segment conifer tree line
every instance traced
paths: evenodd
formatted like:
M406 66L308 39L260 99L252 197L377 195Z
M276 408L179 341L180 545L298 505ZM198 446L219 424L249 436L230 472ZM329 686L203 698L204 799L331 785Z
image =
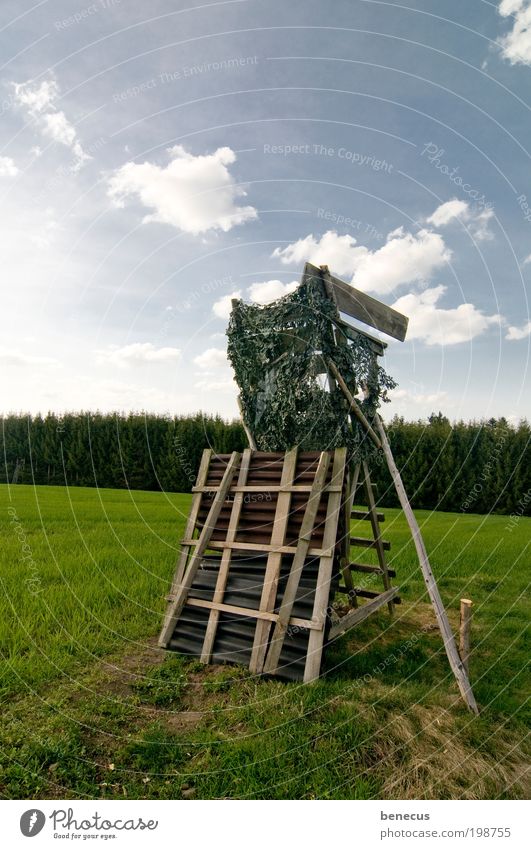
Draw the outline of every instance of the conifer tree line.
M78 413L61 416L50 414L43 416L8 415L1 418L4 461L0 469L0 483L12 482L14 476L23 484L84 486L191 492L203 449L208 446L221 454L243 449L248 443L239 421L225 421L221 417L200 414L170 418L151 414L118 414ZM531 430L527 420L513 426L503 418L479 422L458 422L453 424L440 413L424 421L409 422L396 416L387 427L391 446L413 507L468 513L496 513L531 515ZM376 485L377 501L384 506L396 506L398 501L382 456L371 463L371 476Z

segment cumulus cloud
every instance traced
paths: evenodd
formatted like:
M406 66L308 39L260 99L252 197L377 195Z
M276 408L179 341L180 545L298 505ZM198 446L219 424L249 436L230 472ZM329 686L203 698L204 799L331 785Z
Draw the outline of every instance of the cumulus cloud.
M238 290L220 298L214 302L212 309L215 315L219 318L226 320L229 318L232 307L231 300L241 298L242 292Z
M75 159L74 170L78 170L86 160L91 159L89 155L85 153L78 138L76 129L70 122L63 111L56 109L55 102L59 96L60 92L57 82L53 78L39 83L33 80L22 83L12 83L15 103L26 110L29 116L34 120L42 135L70 149L74 155Z
M246 195L245 191L237 185L228 167L236 161L236 154L228 147L218 148L214 153L195 156L179 145L169 149L170 161L165 167L149 162L140 163L128 162L115 172L109 182L109 195L118 206L124 206L127 199L136 198L151 212L144 218L145 222L153 221L168 224L181 231L195 235L211 230L229 231L235 226L257 217L257 211L251 206L238 206L238 200Z
M21 367L23 368L37 366L44 366L46 367L59 365L58 361L53 358L29 355L17 350L10 349L5 347L0 347L0 365L8 367Z
M389 233L385 246L373 251L364 246L358 246L355 238L349 235L339 236L336 231L327 231L319 240L311 234L282 249L278 248L273 252L273 257L279 257L284 264L300 263L306 260L316 265L327 264L334 273L340 276L350 276L352 284L362 290L382 294L386 294L407 283L428 281L433 273L450 259L452 253L446 246L442 237L438 234L424 228L414 235L400 228Z
M394 309L409 316L408 340L420 339L430 345L451 345L469 341L478 336L492 325L499 324L502 319L499 315L487 316L470 303L461 304L456 308L447 309L438 307L437 303L445 292L447 287L440 285L418 293L410 293L399 298L393 305Z
M512 341L517 341L525 338L531 335L531 320L521 327L511 326L508 327L506 335L506 339Z
M8 157L0 156L0 177L12 177L16 176L19 172L19 170L12 158Z
M489 228L489 223L494 216L494 212L490 207L474 210L470 206L467 202L455 198L442 204L436 209L432 215L427 218L427 223L431 224L435 227L444 227L456 220L463 222L471 234L475 239L480 241L493 239L493 235Z
M290 283L284 283L278 280L268 280L270 281L258 282L253 284L247 289L250 300L254 303L262 305L268 304L294 291L299 285L298 281L294 281Z
M424 393L413 392L402 388L395 388L397 389L390 390L388 394L391 401L406 401L421 405L431 405L440 404L447 401L448 397L448 393L445 391L436 391L438 392L424 394Z
M180 358L181 354L179 349L172 347L165 347L157 348L151 343L147 342L145 343L133 343L122 347L112 346L105 350L97 350L96 355L98 364L107 364L123 368L131 366L141 366L146 364L175 362Z
M230 391L234 392L235 386L232 371L227 356L227 350L213 347L206 350L201 354L194 358L194 363L200 370L200 375L196 383L197 388L206 391Z
M504 36L498 40L502 54L511 64L522 64L531 66L531 2L527 0L502 0L498 8L499 14L503 17L512 17L512 29Z

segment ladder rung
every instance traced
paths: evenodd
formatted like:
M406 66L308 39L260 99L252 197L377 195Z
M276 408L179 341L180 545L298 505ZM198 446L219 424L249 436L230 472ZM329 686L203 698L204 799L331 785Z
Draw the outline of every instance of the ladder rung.
M372 591L354 587L352 590L347 589L347 587L343 585L339 585L338 590L340 592L347 593L350 597L357 596L357 597L370 599L377 598L383 594L380 592ZM395 604L400 604L401 600L399 596L395 596L391 601Z
M377 548L376 540L359 537L350 537L350 545L355 546L367 548ZM385 540L381 540L381 543L384 550L390 550L391 546L390 542Z
M352 510L351 514L351 518L358 520L370 520L371 516L370 512L363 511L359 510ZM381 523L385 521L385 517L383 513L377 511L376 516L377 521Z
M382 575L385 573L381 567L353 562L349 564L350 570L365 573L372 573ZM392 568L387 570L389 577L396 577L396 572Z

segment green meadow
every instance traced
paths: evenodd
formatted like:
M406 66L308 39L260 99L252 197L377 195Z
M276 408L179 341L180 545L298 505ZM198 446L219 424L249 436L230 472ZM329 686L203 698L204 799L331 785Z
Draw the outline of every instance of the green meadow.
M1 485L0 494L1 551L0 688L2 715L0 738L0 795L4 798L365 798L524 798L529 794L527 733L528 661L526 592L530 561L531 519L417 511L436 578L455 631L458 626L460 597L473 599L471 681L482 713L472 717L460 701L426 593L407 526L399 509L385 509L384 536L391 541L390 561L403 597L392 620L384 609L328 647L325 676L311 686L255 678L237 667L208 666L157 650L156 640L190 501L190 495L103 489Z

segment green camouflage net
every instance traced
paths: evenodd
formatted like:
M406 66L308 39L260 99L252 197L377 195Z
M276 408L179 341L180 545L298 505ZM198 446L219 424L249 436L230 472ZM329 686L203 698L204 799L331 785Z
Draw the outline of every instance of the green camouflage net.
M337 366L352 394L363 385L366 397L358 402L366 417L371 421L381 401L387 401L387 391L397 385L378 364L373 341L357 332L353 341L348 340L338 328L338 315L335 305L326 295L321 281L312 278L303 282L295 292L267 306L248 305L239 300L233 307L228 328L228 353L239 388L243 419L255 439L259 451L285 451L296 445L305 450L322 450L347 446L352 459L359 461L377 450L361 424L349 414L348 404L340 391L328 392L325 361L331 359Z

